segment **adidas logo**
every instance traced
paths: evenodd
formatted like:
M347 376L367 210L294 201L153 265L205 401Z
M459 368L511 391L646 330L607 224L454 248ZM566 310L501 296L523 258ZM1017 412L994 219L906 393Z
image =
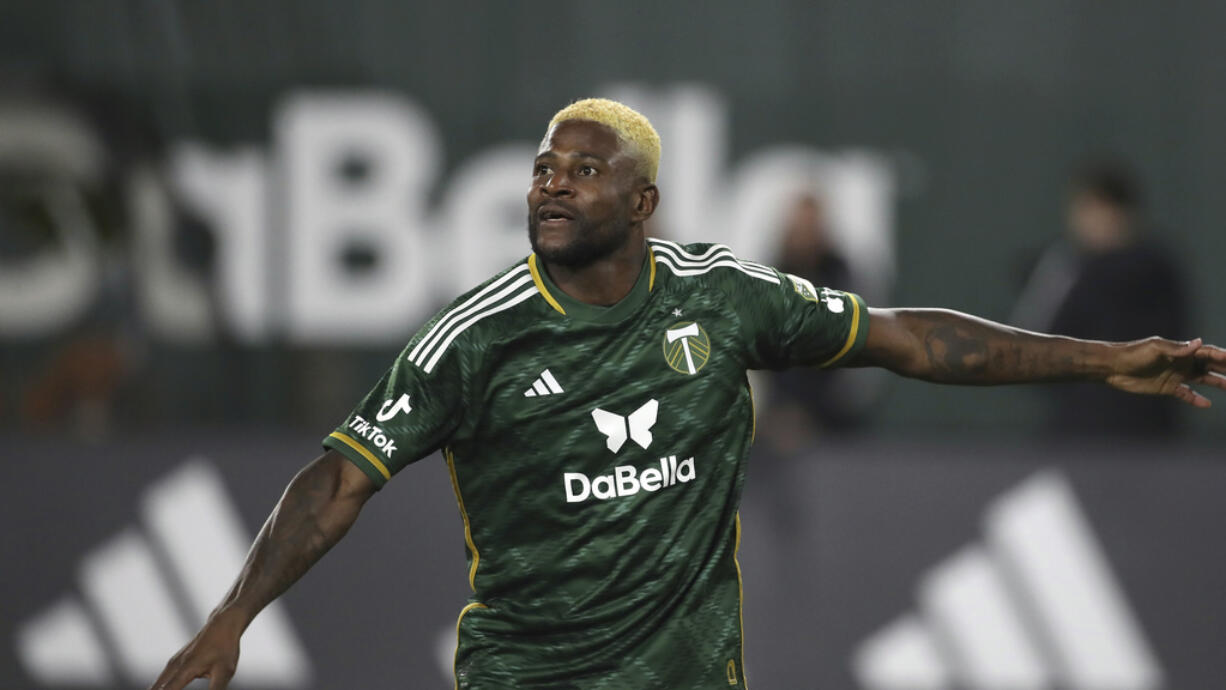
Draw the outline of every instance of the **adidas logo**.
M16 629L16 654L29 676L43 686L113 687L120 681L147 688L172 655L191 638L241 569L251 540L226 492L218 470L204 459L193 459L145 491L140 504L145 530L130 527L84 556L77 576L82 596L68 594ZM309 684L311 673L308 658L282 606L275 602L260 614L242 637L242 658L235 680L236 685L295 688Z
M544 369L533 383L531 387L524 392L524 397L533 397L564 393L563 389L548 369Z
M616 453L624 444L628 437L642 448L647 449L654 438L650 430L657 421L658 401L653 398L626 417L597 408L592 410L591 414L599 431L607 437L606 444L610 451Z
M1072 690L1156 690L1164 685L1163 674L1066 479L1057 472L1043 472L993 501L986 511L984 544L969 546L932 568L918 586L919 612L904 615L864 640L853 655L853 673L866 690L921 690L956 687L984 690L1043 690L1054 687Z

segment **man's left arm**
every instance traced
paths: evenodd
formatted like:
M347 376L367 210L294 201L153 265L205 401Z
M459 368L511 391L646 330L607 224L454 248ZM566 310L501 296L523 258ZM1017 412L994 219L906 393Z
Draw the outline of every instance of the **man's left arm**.
M1191 387L1196 384L1226 389L1226 350L1202 343L1200 339L1182 342L1155 337L1129 342L1088 341L1021 330L954 311L939 309L869 309L869 328L864 348L848 366L880 366L907 377L940 383L971 385L991 385L1036 382L1077 381L1100 381L1126 392L1172 396L1198 407L1209 407L1210 401Z

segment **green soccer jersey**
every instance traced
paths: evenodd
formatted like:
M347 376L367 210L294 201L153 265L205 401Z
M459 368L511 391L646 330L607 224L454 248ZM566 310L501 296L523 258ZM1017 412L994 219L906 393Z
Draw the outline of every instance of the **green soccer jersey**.
M748 369L839 365L851 359L867 339L867 308L857 295L815 287L807 281L737 257L723 245L681 245L653 238L640 276L629 295L613 306L597 307L573 300L555 286L532 255L448 305L419 331L377 386L323 444L346 455L380 487L400 469L441 447L464 522L472 600L460 613L455 670L457 687L478 689L531 688L744 688L738 508L754 426L753 402L746 375Z

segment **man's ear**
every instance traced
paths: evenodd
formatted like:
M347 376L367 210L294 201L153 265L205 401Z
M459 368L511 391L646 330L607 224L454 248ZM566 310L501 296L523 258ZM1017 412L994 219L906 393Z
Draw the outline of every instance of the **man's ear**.
M659 202L659 192L657 187L653 184L648 183L640 186L635 192L634 203L631 214L631 221L635 223L645 222L653 214Z

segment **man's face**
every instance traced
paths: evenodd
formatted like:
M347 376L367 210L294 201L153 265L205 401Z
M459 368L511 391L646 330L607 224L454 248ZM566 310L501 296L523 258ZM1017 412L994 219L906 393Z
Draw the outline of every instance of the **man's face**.
M579 269L607 256L625 244L631 231L636 181L635 162L609 127L591 121L575 120L561 122L548 132L535 159L532 182L527 197L529 209L529 237L534 252L547 262Z
M1075 241L1084 249L1091 251L1104 251L1127 243L1129 239L1129 219L1127 213L1110 203L1091 193L1082 191L1074 194L1069 207L1069 224Z

